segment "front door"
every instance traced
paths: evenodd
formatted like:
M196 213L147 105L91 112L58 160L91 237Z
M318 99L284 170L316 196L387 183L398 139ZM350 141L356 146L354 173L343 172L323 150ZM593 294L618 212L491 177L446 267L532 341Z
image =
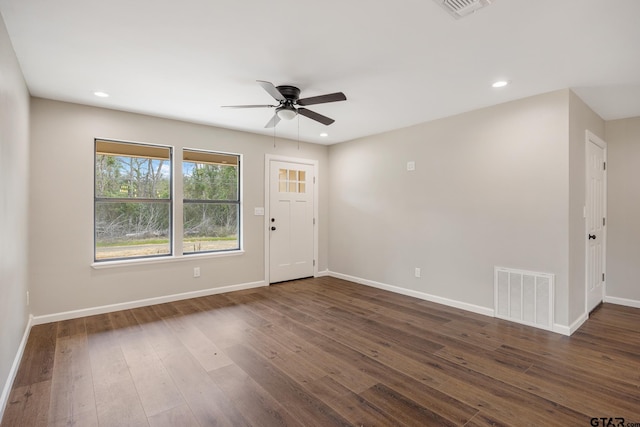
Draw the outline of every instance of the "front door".
M586 270L587 292L586 301L588 313L604 300L605 267L605 244L606 206L606 189L605 180L606 170L605 157L606 143L587 131L586 152L586 173L587 177L586 200L586 231L587 251Z
M268 220L269 234L269 282L273 283L313 276L314 270L314 166L309 164L271 160L269 168L269 216Z

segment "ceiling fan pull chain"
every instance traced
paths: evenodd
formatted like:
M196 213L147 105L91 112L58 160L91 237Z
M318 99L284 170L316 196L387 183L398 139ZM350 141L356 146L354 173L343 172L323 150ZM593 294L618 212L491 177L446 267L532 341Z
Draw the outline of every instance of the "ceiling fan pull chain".
M298 146L297 148L299 152L300 148L300 117L301 116L297 115L297 125L298 129L297 130L298 133L297 138L297 142Z

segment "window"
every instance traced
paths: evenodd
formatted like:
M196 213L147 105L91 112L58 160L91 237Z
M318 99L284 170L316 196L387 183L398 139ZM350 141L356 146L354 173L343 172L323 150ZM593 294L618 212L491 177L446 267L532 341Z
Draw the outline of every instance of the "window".
M183 205L183 254L189 254L240 249L239 229L240 219L240 184L239 175L240 159L237 155L191 150L184 150L182 167L184 196Z
M191 254L240 250L240 155L185 149L182 158L182 187L182 194L176 194L177 200L183 199L182 222L174 222L173 170L180 167L180 159L174 162L173 147L95 139L94 258L95 262ZM172 236L182 236L182 247L176 245Z
M306 173L304 170L284 169L279 169L278 179L279 183L279 192L306 193Z
M168 147L101 140L95 140L95 197L94 201L95 229L95 250L94 257L95 261L162 256L172 255L172 178L171 171L172 149Z

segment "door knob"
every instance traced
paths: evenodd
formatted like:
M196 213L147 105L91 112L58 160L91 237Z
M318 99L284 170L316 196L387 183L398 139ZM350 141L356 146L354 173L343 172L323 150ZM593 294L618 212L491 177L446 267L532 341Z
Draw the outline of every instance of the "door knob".
M596 235L589 234L588 237L588 239L594 239L594 240L596 239Z
M275 231L276 229L275 225L274 227L273 225L271 228L272 231Z

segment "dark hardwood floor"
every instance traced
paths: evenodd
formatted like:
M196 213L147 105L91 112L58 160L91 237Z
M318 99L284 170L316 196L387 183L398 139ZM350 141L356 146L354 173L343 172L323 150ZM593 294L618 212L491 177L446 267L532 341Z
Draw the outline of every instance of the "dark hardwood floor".
M447 426L526 425L539 426L591 426L591 418L624 418L626 424L640 423L640 310L605 304L571 338L331 278L301 280L253 290L230 293L36 326L32 329L1 426L296 426L372 425Z

